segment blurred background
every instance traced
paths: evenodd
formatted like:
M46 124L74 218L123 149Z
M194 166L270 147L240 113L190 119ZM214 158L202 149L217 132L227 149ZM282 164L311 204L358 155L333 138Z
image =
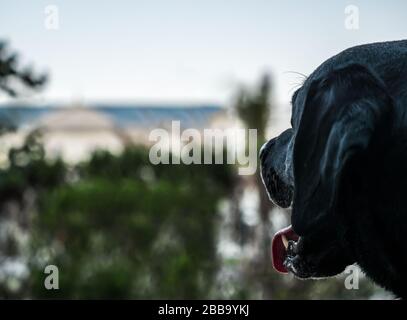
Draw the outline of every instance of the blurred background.
M267 198L258 173L250 176L238 176L236 166L225 164L201 165L152 165L149 159L149 133L156 128L170 128L172 120L180 121L182 129L223 129L239 127L258 129L258 146L289 126L291 94L320 63L347 47L370 42L404 39L407 29L405 1L346 1L214 1L82 1L0 0L0 298L15 298L246 299L384 299L392 297L361 275L358 289L348 290L344 284L346 275L319 281L303 281L273 271L270 256L270 239L276 230L289 224L289 211L276 208ZM56 265L59 270L59 290L47 290L44 286L46 265Z

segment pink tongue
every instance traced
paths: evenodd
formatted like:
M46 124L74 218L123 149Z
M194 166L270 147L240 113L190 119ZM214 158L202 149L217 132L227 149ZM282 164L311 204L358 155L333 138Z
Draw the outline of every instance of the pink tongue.
M274 236L272 242L272 257L273 267L279 272L284 273L288 273L288 271L284 265L284 261L286 257L286 250L281 236L285 236L287 240L292 240L297 241L299 237L293 230L291 225L287 227L278 231Z

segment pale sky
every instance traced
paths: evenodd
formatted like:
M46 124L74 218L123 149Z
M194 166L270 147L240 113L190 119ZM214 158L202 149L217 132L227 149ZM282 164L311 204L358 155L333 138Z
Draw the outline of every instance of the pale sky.
M136 102L199 103L211 102L224 104L229 103L237 83L253 83L265 70L273 73L275 85L275 100L281 104L287 103L295 87L302 79L291 71L309 74L327 58L350 46L372 42L407 38L407 1L401 0L380 1L364 0L345 1L307 0L293 1L247 0L236 1L150 0L146 1L46 0L0 0L0 39L8 39L11 47L22 54L22 62L32 64L39 70L49 70L52 79L44 92L35 97L40 101L57 101L66 102L80 100L85 102L126 101ZM356 5L359 9L359 30L347 30L344 25L346 16L345 7L349 5ZM47 30L44 25L46 5L57 5L59 22L59 30Z

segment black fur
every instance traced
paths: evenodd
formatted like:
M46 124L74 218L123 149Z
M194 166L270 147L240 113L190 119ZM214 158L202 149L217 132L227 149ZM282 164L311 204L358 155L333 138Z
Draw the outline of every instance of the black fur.
M358 263L367 275L377 283L401 297L407 298L407 204L407 40L391 42L369 44L348 49L326 61L310 75L299 90L292 97L292 128L266 143L261 152L262 174L264 182L272 200L282 207L292 206L292 227L300 237L299 242L290 246L287 259L291 261L290 271L302 278L329 276L342 272L347 265Z

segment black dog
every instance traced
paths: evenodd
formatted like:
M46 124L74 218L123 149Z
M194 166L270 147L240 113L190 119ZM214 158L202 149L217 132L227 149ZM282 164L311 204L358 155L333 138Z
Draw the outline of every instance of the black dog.
M357 263L372 280L401 297L407 297L407 218L407 40L391 42L370 44L351 48L329 59L314 71L292 97L292 127L264 145L260 153L263 180L271 199L278 205L285 208L292 206L292 226L278 232L273 240L273 264L280 273L290 271L300 278L326 277L340 273L350 264Z

